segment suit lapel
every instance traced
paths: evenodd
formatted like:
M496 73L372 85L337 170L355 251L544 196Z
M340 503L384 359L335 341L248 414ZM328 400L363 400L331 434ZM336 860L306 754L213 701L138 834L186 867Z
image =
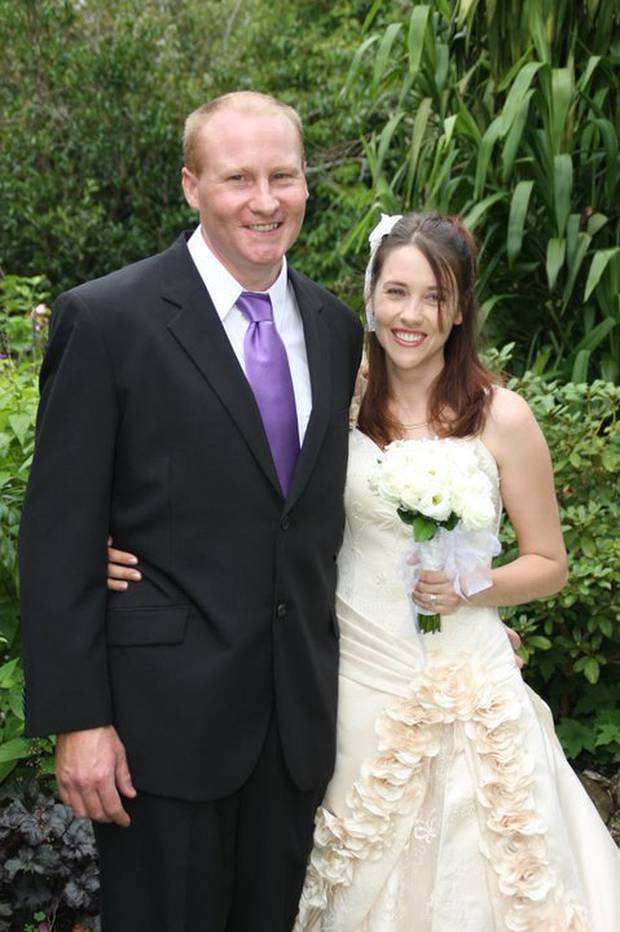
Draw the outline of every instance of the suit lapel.
M310 477L326 431L331 408L331 398L330 333L322 317L322 302L319 291L306 279L289 268L289 276L294 289L303 324L312 393L312 409L293 480L286 502L286 511L290 510L301 495Z
M206 288L187 250L184 233L162 257L162 297L179 308L178 314L167 324L170 332L216 393L241 432L254 457L278 493L282 495L268 443L253 393L241 368Z

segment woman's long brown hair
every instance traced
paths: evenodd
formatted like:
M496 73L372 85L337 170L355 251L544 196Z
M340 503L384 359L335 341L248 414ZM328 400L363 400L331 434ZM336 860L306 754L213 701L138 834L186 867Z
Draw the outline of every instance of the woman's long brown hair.
M439 308L439 327L444 327L443 309L446 295L456 301L463 322L453 326L444 348L444 366L432 386L427 414L429 424L438 436L468 437L478 434L482 429L491 396L491 388L498 380L480 361L478 351L477 305L475 291L477 250L473 238L457 217L449 217L436 214L408 214L397 222L390 233L384 236L375 254L371 274L371 294L375 289L386 259L393 249L412 244L425 256L435 276L442 299ZM358 420L359 428L382 447L402 435L402 425L390 415L389 406L390 401L385 354L375 334L368 334L368 383L360 408Z

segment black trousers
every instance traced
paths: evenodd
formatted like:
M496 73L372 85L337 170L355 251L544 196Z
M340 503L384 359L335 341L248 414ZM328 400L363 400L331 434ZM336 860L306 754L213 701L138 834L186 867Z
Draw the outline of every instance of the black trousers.
M252 775L237 793L220 800L196 803L138 793L138 798L125 802L132 821L129 829L107 824L95 824L101 871L101 912L103 932L290 932L293 925L312 841L314 813L324 793L325 786L306 793L299 790L288 776L273 715L261 753Z

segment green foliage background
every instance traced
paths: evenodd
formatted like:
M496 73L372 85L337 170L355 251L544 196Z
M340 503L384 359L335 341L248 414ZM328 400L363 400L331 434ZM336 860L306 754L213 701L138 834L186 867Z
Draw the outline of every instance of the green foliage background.
M339 96L368 5L357 0L300 4L278 0L176 0L0 0L0 179L0 269L23 276L45 274L53 294L166 247L182 229L195 224L195 216L183 202L180 185L182 125L186 114L205 101L229 90L251 88L273 93L298 107L305 122L311 198L306 231L297 248L296 261L307 272L333 284L347 277L336 245L348 234L354 219L353 208L343 211L333 193L334 183L354 180L360 166L350 154L360 151L364 106L353 110Z
M424 208L461 213L482 244L480 296L487 343L512 350L492 353L494 364L517 374L511 384L530 401L550 443L571 563L571 581L558 597L505 613L523 635L529 681L551 702L569 756L610 766L620 760L620 608L615 581L620 577L618 480L620 229L618 185L619 63L618 15L611 0L433 0L423 4L397 0L319 0L311 4L274 0L0 0L0 306L2 338L0 368L0 630L4 660L0 665L0 782L16 767L49 770L50 743L23 740L15 547L19 512L33 446L37 369L45 334L46 312L30 313L62 289L162 248L195 219L179 194L180 136L184 115L208 97L240 87L268 91L297 106L306 124L311 197L307 221L294 255L296 264L360 308L361 274L366 258L366 235L381 209L391 212ZM515 541L505 529L506 557Z
M364 140L364 152L371 178L363 205L363 217L352 234L355 246L363 242L373 218L366 208L374 204L391 213L424 208L460 214L480 239L482 271L480 298L489 336L498 345L514 339L513 367L580 382L596 376L615 382L620 374L620 219L618 131L620 116L618 91L620 52L619 10L615 0L452 0L435 0L403 6L376 2L367 20L367 34L352 65L347 81L348 99L355 100L363 85L379 118L379 127ZM373 19L389 6L393 20L386 25Z

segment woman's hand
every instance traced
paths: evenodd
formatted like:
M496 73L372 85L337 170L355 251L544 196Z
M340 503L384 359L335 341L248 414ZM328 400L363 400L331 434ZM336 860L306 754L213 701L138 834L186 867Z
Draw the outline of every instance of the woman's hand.
M448 576L440 571L422 570L416 588L411 595L417 607L442 615L454 613L459 606L468 604L466 600L457 595ZM521 646L521 639L516 632L504 624L504 629L515 655L516 666L520 669L524 666L524 662L517 652Z
M108 540L107 555L108 562L107 567L107 586L110 591L123 591L127 589L130 581L135 582L142 580L142 575L136 568L139 559L133 554L116 549L112 547L112 540L109 536Z
M420 608L441 615L447 615L456 611L461 605L466 604L454 590L451 580L443 571L421 570L416 587L412 594L413 601Z

